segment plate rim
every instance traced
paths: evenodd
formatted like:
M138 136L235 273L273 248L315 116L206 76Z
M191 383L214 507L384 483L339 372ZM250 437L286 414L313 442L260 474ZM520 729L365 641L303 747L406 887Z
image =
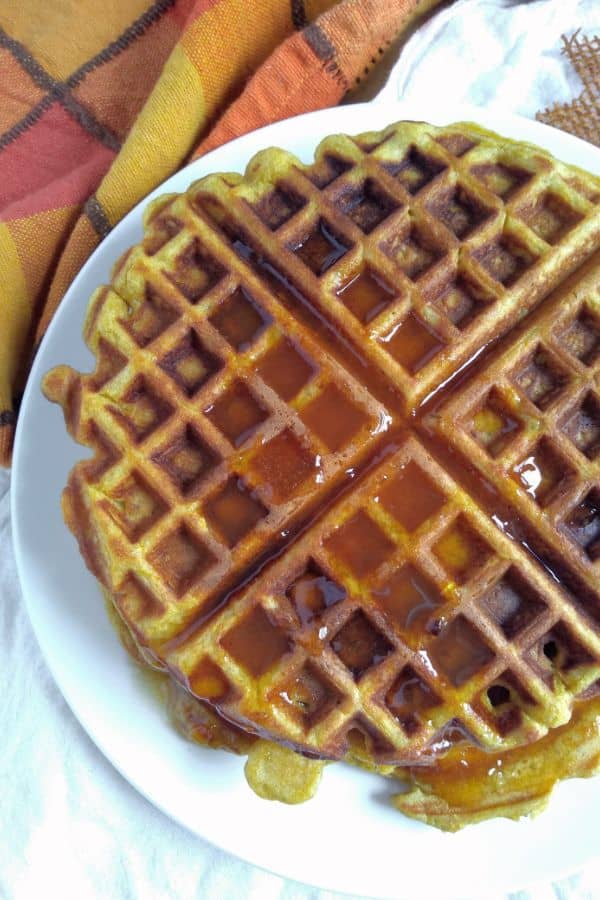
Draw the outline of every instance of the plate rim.
M69 287L40 345L24 392L15 438L11 491L11 521L17 570L28 615L44 660L58 688L74 715L91 739L114 768L145 798L169 817L212 845L264 870L295 881L300 880L277 864L258 861L238 847L229 846L212 838L209 832L195 829L123 764L97 732L92 720L73 698L72 691L52 664L45 637L39 630L32 597L27 591L26 556L26 531L21 497L26 495L26 451L28 412L34 392L38 388L46 350L60 335L61 323L78 299L78 291L96 261L111 251L112 244L119 244L119 235L134 222L138 222L142 211L150 200L170 190L170 185L189 174L188 182L200 176L194 173L203 169L219 170L218 159L225 153L238 155L247 162L256 151L245 152L245 147L261 142L261 134L283 131L286 126L293 131L302 124L316 133L314 147L324 135L335 131L330 122L344 122L341 128L349 134L371 129L359 126L360 114L370 110L377 110L376 115L389 122L418 117L418 120L476 121L501 133L509 124L528 135L520 139L535 143L544 143L544 137L551 133L568 155L578 157L577 165L587 168L590 159L600 175L600 150L581 140L544 124L498 110L459 105L442 109L433 105L416 109L413 104L387 100L362 104L354 104L308 113L269 125L236 139L187 165L171 176L138 203L113 229L88 258ZM556 865L549 878L555 880L585 864L585 860L577 860ZM348 891L348 887L338 886L334 877L326 882L308 877L302 883L333 890ZM523 881L514 882L504 879L501 890L523 889ZM529 883L540 881L536 874ZM320 129L321 121L328 123L324 129ZM357 128L352 124L356 114ZM86 291L84 301L86 305L88 299Z

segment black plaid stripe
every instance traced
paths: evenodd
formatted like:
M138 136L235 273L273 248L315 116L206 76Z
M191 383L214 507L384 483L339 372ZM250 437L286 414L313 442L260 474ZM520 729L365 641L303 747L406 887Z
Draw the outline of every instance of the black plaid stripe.
M91 196L87 201L84 207L84 211L97 234L102 239L111 231L111 225L102 206L95 196Z
M7 146L39 120L44 112L52 105L54 99L49 93L44 97L34 106L30 110L25 116L9 129L0 136L0 150Z
M128 48L131 43L142 36L153 24L159 20L166 11L174 5L175 0L155 0L157 1L136 20L115 40L79 68L67 79L66 84L71 88L78 86L89 73L118 55Z
M37 86L47 91L51 91L57 82L44 69L27 50L23 44L12 38L0 27L0 47L7 49L26 71Z
M99 121L87 106L74 97L71 91L83 81L86 75L126 50L135 40L143 35L174 4L176 0L156 0L156 2L123 31L121 35L75 71L65 82L52 77L31 54L23 44L9 36L4 30L0 27L0 45L9 51L31 78L36 85L47 92L46 96L37 104L18 122L0 136L0 150L7 146L38 121L41 116L55 101L60 103L73 119L90 134L110 149L116 152L120 149L121 142L111 129Z
M0 28L0 46L8 50L32 79L36 85L48 91L49 105L54 101L59 102L68 113L86 130L110 149L116 151L120 148L120 142L116 135L108 128L97 120L93 114L82 104L72 96L66 84L50 76L30 53L23 44L7 35L5 31ZM26 129L22 128L19 133Z
M304 28L308 23L304 2L304 0L291 0L291 16L293 25L297 30Z
M347 80L339 65L337 58L337 52L335 47L323 30L314 22L305 27L303 33L305 40L319 59L323 61L326 70L340 83L344 90L348 90L348 85Z
M305 28L304 35L307 42L318 58L325 62L327 62L335 58L336 54L335 48L327 36L323 31L315 22Z
M16 424L16 413L12 410L8 409L0 412L0 427L4 427L13 426Z

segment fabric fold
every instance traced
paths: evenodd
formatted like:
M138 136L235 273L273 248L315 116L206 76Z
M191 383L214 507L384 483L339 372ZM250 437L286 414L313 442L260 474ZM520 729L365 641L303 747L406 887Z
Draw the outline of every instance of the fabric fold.
M378 60L393 40L441 0L254 0L158 0L146 7L137 0L129 0L108 14L94 35L93 22L99 11L93 0L81 0L74 15L65 0L55 0L34 28L26 15L7 0L0 3L0 66L6 70L0 93L9 99L0 115L0 390L0 464L9 465L15 421L14 411L31 358L71 281L103 237L140 200L187 161L261 125L337 103Z

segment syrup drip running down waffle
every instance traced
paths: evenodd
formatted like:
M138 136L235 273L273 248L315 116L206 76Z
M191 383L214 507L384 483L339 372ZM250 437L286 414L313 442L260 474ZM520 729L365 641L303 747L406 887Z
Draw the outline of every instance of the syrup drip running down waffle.
M329 759L353 755L391 764L431 760L458 740L492 751L529 744L568 721L577 698L594 696L600 682L600 510L598 361L600 345L600 181L531 147L502 139L467 124L441 128L404 122L376 135L327 138L308 167L281 150L265 150L251 162L245 175L208 176L182 195L161 198L147 210L145 239L118 263L110 287L98 290L87 313L86 340L98 359L95 373L82 376L61 366L46 378L46 394L62 403L70 430L96 454L73 470L65 496L64 513L90 567L105 585L139 646L190 691L246 730Z

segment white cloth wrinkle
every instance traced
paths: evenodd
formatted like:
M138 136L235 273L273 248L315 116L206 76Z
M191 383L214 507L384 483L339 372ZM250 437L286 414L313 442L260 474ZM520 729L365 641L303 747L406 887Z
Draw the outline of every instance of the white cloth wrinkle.
M500 0L458 0L424 24L408 42L391 72L387 83L377 99L400 99L413 103L466 104L534 117L536 113L555 103L568 102L581 92L582 86L568 59L561 53L563 34L570 35L577 29L589 36L600 33L600 4L595 0L536 0L515 4Z

